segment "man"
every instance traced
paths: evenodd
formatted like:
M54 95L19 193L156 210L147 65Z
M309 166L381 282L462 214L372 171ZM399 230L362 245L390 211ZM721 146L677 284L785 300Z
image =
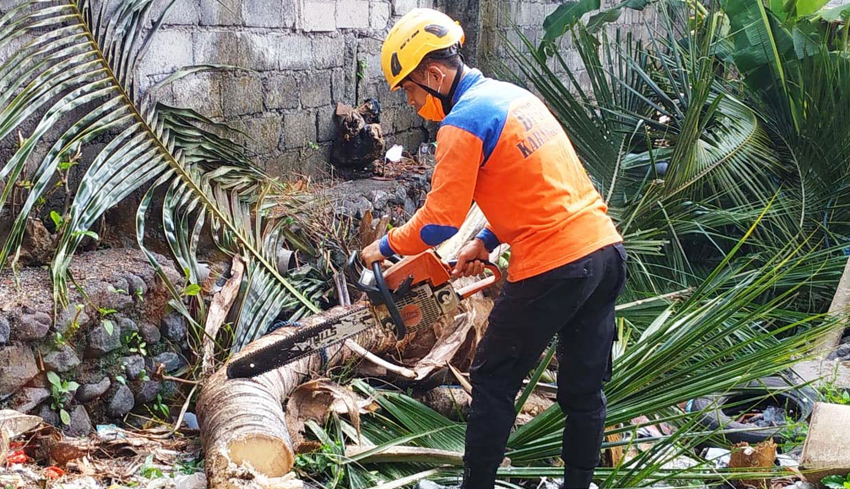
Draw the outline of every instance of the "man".
M483 77L480 71L465 66L458 52L465 36L461 27L447 16L431 9L415 9L399 20L387 36L382 49L382 68L392 90L404 88L409 104L424 118L440 122L432 188L423 207L403 226L392 229L386 237L367 246L360 255L367 266L394 254L413 255L439 244L457 232L474 199L491 223L459 253L455 277L483 273L482 261L502 241L511 244L508 280L496 301L470 371L473 394L467 427L463 489L492 489L515 417L514 402L522 382L554 336L559 335L558 401L566 416L562 457L565 464L564 488L588 488L599 458L606 411L602 383L610 376L610 355L614 334L614 306L625 280L625 254L620 236L606 213L607 208L590 181L561 126L539 99L520 87Z

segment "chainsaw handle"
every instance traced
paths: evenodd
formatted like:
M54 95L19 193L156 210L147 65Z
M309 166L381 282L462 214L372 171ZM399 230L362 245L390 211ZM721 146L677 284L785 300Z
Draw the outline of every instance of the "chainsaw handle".
M376 285L382 297L395 326L395 334L397 339L400 340L406 335L406 328L402 317L399 311L384 279L381 263L376 261L372 265L372 269L374 276Z
M384 278L381 262L377 261L372 263L372 270L375 281L375 286L361 284L357 276L357 264L359 257L359 253L355 250L350 254L347 266L349 277L354 283L358 290L365 292L373 304L383 303L386 307L395 326L395 336L400 340L406 335L406 329L403 319L396 305L391 292L388 287Z
M487 260L481 260L477 259L472 261L479 261L484 263L485 269L491 271L492 275L486 278L461 288L457 290L457 293L464 299L499 282L502 277L501 269L495 264ZM446 263L453 269L456 265L458 260L451 260Z
M358 251L355 250L350 253L347 265L346 267L349 281L353 283L357 289L366 292L376 292L373 288L366 287L361 284L360 283L358 278L357 265L360 256ZM386 259L396 264L401 259L398 255L394 255Z

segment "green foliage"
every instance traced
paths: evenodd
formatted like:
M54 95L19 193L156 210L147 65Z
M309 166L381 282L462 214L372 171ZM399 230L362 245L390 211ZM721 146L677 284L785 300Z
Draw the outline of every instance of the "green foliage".
M86 231L76 231L70 234L73 238L88 237L96 241L100 239L98 234L93 231L89 230L84 230Z
M600 8L601 4L600 0L580 0L564 2L552 13L545 18L543 23L544 35L539 48L540 55L547 56L549 51L554 49L554 42L580 22L582 16ZM597 33L603 25L618 20L624 8L642 10L654 0L625 0L615 6L601 11L591 16L588 21L587 28L591 33Z
M544 19L543 25L544 35L541 45L541 52L543 51L544 43L550 43L568 31L577 23L578 23L583 15L592 11L599 9L601 4L600 0L581 0L577 1L567 1L558 6L555 11Z
M837 22L842 21L846 24L849 19L850 21L850 4L826 9L822 10L815 15L815 20L822 20L828 22Z
M821 481L822 484L831 489L850 489L850 473L848 473L847 476L838 475L838 474L825 477Z
M164 475L162 471L154 465L153 455L148 455L139 470L139 474L143 477L150 479L154 479L162 477Z
M834 379L833 379L821 385L819 389L825 402L843 405L850 405L850 391L837 387Z
M183 294L185 296L195 296L199 294L201 290L201 289L200 285L196 284L192 283L194 284L190 284L184 289Z
M54 349L58 349L63 346L67 346L68 344L67 340L63 334L59 332L55 332L53 336L53 343Z
M152 405L150 409L152 414L158 419L165 421L170 420L170 409L168 405L163 401L161 394L157 394L156 400Z
M203 471L204 465L204 459L199 458L180 462L177 466L179 472L185 475L191 475L197 472Z
M143 356L148 356L147 345L143 338L136 332L132 332L123 341L129 352L138 353Z
M783 426L779 433L786 441L780 445L784 454L797 447L802 446L806 439L808 432L808 423L804 420L797 420L787 416Z
M365 59L362 59L358 61L358 67L356 75L358 80L362 80L365 79L367 72L367 63Z
M127 292L126 290L122 289L118 289L111 285L109 285L108 288L109 291L114 293L121 294L126 294Z
M50 217L55 226L55 230L59 231L64 223L64 222L63 218L55 211L51 211L50 213Z
M625 305L619 309L621 347L615 350L613 378L605 387L608 403L607 435L636 431L640 426L631 421L641 415L649 416L649 424L667 423L678 429L672 435L646 441L636 448L637 456L613 468L597 468L595 482L606 487L643 487L662 482L672 486L692 484L696 481L747 478L743 473L717 469L712 462L700 459L695 448L724 431L706 432L699 422L704 413L685 413L677 407L693 398L729 390L741 383L777 374L814 353L819 340L842 326L839 321L826 315L797 315L789 322L781 305L808 286L796 278L811 265L823 263L824 255L812 252L801 256L790 246L759 268L735 260L736 253L742 253L746 243L741 241L715 270L708 274L705 282L680 301L662 301L650 307ZM464 450L465 425L446 418L403 393L376 389L357 379L351 384L356 391L375 399L382 409L361 418L361 433L366 442L375 446L366 453L349 458L338 452L338 430L350 445L358 441L353 427L343 421L332 421L330 427L312 429L324 448L301 461L301 470L321 479L343 480L353 489L367 488L442 465L444 461L366 464L369 455L402 445L444 450L459 456ZM557 404L514 431L509 440L507 456L513 465L499 469L499 477L510 480L560 476L556 461L562 444L563 415ZM763 303L755 300L787 280L797 284ZM664 465L679 457L692 459L694 466L685 471L665 469ZM802 422L791 424L794 440L804 437L806 425ZM458 477L461 467L442 467L440 477ZM329 473L334 463L341 463L346 473L344 477ZM603 447L628 446L633 442L604 441ZM532 385L543 375L539 366L530 375ZM760 477L778 475L773 469L764 469ZM757 231L754 225L746 234L751 237Z
M301 473L316 474L324 474L327 480L325 484L328 489L333 489L339 486L345 476L345 472L340 462L345 456L342 433L338 430L331 435L313 420L308 420L305 425L322 444L318 452L297 455L295 461L295 469ZM336 427L339 428L338 418L334 418Z
M55 372L51 371L46 374L50 385L51 395L51 408L58 413L63 424L70 425L70 415L64 408L65 405L77 389L79 387L78 383L61 379Z
M101 323L103 328L104 328L108 335L112 336L114 332L114 324L111 320L107 319L103 319Z
M118 311L114 309L102 308L98 307L98 312L101 318L101 325L105 330L109 336L113 336L115 327L114 322L110 319L108 319L108 316L117 312Z

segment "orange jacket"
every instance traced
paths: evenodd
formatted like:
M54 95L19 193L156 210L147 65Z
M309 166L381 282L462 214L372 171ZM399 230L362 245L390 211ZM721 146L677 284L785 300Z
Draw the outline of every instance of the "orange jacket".
M484 77L479 70L470 70L459 83L454 98L454 105L437 132L436 166L433 173L432 186L424 204L405 225L393 229L380 242L381 251L386 257L392 254L413 255L439 244L455 234L465 218L474 199L491 224L478 235L490 251L501 242L508 242L512 249L507 279L517 281L534 276L581 258L607 245L623 241L607 213L607 207L593 186L560 124L539 99L526 90L513 85Z

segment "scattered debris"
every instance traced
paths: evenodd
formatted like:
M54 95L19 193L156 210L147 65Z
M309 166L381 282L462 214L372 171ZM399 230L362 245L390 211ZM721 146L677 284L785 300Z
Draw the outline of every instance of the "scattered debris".
M791 423L805 421L811 413L814 402L819 396L818 392L809 385L796 387L783 377L772 376L738 386L731 391L722 395L702 397L690 401L685 409L689 412L703 412L699 422L709 430L723 429L728 432L723 435L730 443L745 442L753 444L773 438L782 442L793 430L787 429Z
M729 466L730 462L731 455L731 451L727 449L723 448L713 447L708 448L704 457L706 460L714 462L716 468L725 468Z
M779 426L785 423L786 417L786 411L780 407L771 405L761 412L752 413L752 415L748 417L742 417L741 422L748 424L753 424L760 427L770 427Z
M39 425L43 421L37 416L26 415L14 410L0 410L0 428L8 440L14 439L24 433L31 430Z

